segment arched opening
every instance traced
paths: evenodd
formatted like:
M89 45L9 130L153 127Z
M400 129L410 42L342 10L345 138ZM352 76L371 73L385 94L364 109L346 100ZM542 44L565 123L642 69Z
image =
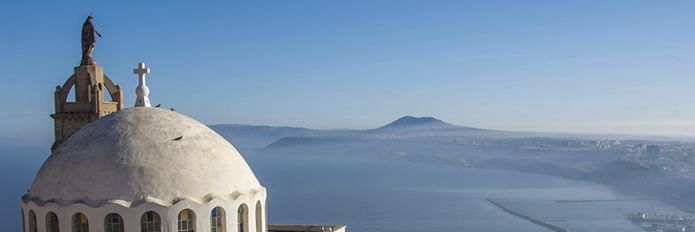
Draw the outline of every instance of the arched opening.
M29 232L37 232L37 221L35 212L32 210L30 210L29 213L28 218L29 216Z
M49 232L59 232L59 223L58 218L56 214L52 212L49 212L46 216L46 231Z
M105 232L124 232L124 225L122 217L119 214L115 213L109 213L105 218L105 223L104 221L105 228Z
M144 213L141 217L141 232L160 232L161 230L161 221L160 217L156 212L152 211L149 211Z
M224 232L226 231L226 227L225 212L223 208L219 207L216 207L212 210L211 215L211 219L210 223L211 227L211 232Z
M21 209L21 213L22 225L22 232L26 232L25 222L25 218L23 209Z
M262 209L261 202L257 200L255 212L256 222L256 232L260 232L263 231L262 228L263 222L262 213Z
M73 214L72 223L73 232L89 232L89 227L87 218L84 214L80 213Z
M248 232L248 209L246 205L247 204L241 204L238 210L238 231L241 232Z
M179 213L178 218L178 232L194 232L195 230L195 216L192 211L188 209L184 209Z
M76 97L74 92L76 91L72 91L72 86L70 86L68 90L69 91L67 96L66 99L68 99L64 102L76 102Z
M113 100L111 95L107 88L105 88L105 86L100 83L98 84L98 88L99 90L101 95L103 96L102 99L105 102L112 102Z

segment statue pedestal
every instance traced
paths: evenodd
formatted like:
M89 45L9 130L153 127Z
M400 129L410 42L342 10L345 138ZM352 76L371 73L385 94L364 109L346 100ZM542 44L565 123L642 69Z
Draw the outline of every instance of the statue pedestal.
M90 57L91 58L83 59L81 61L80 66L88 65L92 65L96 66L97 65L94 59Z
M74 87L75 91L76 102L90 102L94 101L92 96L93 88L98 86L94 86L104 82L103 77L104 76L102 67L94 65L82 65L74 68L75 83Z

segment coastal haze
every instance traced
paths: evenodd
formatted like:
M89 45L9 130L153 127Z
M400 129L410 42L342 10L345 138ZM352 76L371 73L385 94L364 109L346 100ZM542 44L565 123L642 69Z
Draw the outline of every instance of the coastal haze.
M686 138L543 133L496 131L450 124L435 118L405 116L379 128L364 130L314 130L302 128L240 125L214 125L210 126L238 147L252 164L256 163L261 167L271 164L278 165L258 172L260 180L266 179L293 193L298 185L312 192L311 196L317 196L345 203L325 208L307 203L306 211L334 212L333 216L324 216L328 223L341 223L334 220L345 217L356 231L401 231L408 228L416 231L469 229L479 231L539 231L542 227L519 218L509 220L510 215L498 215L503 210L495 207L491 200L508 205L512 209L556 227L573 231L637 231L640 227L657 228L626 219L625 215L644 213L651 215L674 215L686 217L695 211L695 201L688 197L695 194L694 166L690 154L695 153L695 142ZM282 198L295 209L301 196L283 194ZM295 182L291 179L316 183ZM364 204L364 209L353 207ZM292 218L301 221L301 215Z
M490 200L558 227L572 231L638 231L642 225L625 219L624 215L641 212L664 215L688 215L694 211L693 202L688 196L695 194L695 182L688 167L693 166L688 158L695 148L695 143L691 141L632 139L592 139L591 135L574 134L526 133L490 130L450 124L435 118L405 116L381 127L365 130L317 130L302 128L223 124L209 126L234 145L245 158L261 182L273 192L269 196L269 223L300 223L347 224L350 231L431 231L454 230L497 231L542 231L546 228L506 212L494 205ZM7 200L24 193L48 152L41 149L4 149L3 153L14 157L3 164L2 173L13 178L4 179L3 195ZM7 220L0 231L17 231L20 227L16 201L4 201L1 214L13 220ZM36 159L23 159L27 155Z
M379 128L367 130L312 130L301 128L231 125L215 125L211 127L242 150L260 149L260 153L293 154L365 158L370 159L417 162L468 167L512 170L551 175L574 179L586 180L609 185L623 192L660 199L688 212L695 212L695 200L686 196L695 194L695 160L691 155L695 153L695 141L690 141L686 138L643 137L630 139L625 135L620 139L597 138L592 135L495 131L449 124L435 118L406 116Z

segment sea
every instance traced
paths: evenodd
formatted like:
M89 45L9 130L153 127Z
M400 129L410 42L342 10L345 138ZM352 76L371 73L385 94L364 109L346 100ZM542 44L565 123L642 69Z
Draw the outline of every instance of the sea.
M590 182L545 175L503 170L498 170L387 160L364 159L326 155L286 155L247 151L241 152L263 186L267 187L268 199L268 219L270 224L298 224L347 225L347 231L353 232L452 231L498 231L535 232L552 230L505 212L487 200L492 199L509 208L573 232L596 231L624 232L643 231L638 224L634 224L624 218L624 214L638 212L687 215L674 207L663 202L625 193L619 193L610 187ZM48 153L42 149L1 149L0 173L4 178L0 179L0 217L0 232L21 231L20 198L30 186L33 179ZM621 199L621 201L594 201Z
M526 232L553 231L529 221L505 212L487 200L492 199L506 207L573 232L591 232L595 231L618 232L644 231L640 226L625 219L624 214L636 212L689 215L661 201L624 193L619 193L609 186L586 181L567 179L561 177L513 171L486 169L390 160L374 160L329 156L297 156L269 155L249 152L245 157L262 185L266 186L268 193L269 224L304 224L347 225L347 231L355 232L450 231L479 231L500 232L505 231Z

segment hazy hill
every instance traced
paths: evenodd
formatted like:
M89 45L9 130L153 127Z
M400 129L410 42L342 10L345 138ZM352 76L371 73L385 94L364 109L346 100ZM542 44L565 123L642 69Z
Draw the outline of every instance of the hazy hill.
M478 129L463 126L453 125L432 117L420 117L404 116L384 126L375 129L364 131L370 133L401 133L408 132L429 131L452 130L480 130Z
M211 125L210 127L229 141L238 149L260 149L273 144L272 148L279 148L287 146L314 144L326 142L334 143L343 140L347 141L364 140L381 140L388 139L395 140L451 142L466 144L487 144L534 147L539 146L545 149L556 149L560 143L568 143L573 144L575 140L621 140L630 139L665 141L676 141L680 138L644 136L594 134L547 133L543 132L519 132L482 129L458 125L454 125L432 117L421 117L405 116L376 129L358 130L334 129L328 130L317 130L298 127L281 127L234 124L225 124ZM571 140L569 143L563 140Z
M339 137L346 139L391 138L391 139L421 137L479 137L504 138L538 136L551 136L547 133L516 132L487 130L451 124L432 117L420 117L404 116L386 125L374 129L360 130L348 130L342 129L322 130L318 130L296 127L283 127L261 126L234 124L225 124L211 125L210 127L232 143L235 147L245 149L255 149L265 147L283 138L294 137ZM290 145L286 141L282 143ZM555 136L560 136L560 134L555 134Z
M621 191L628 193L637 193L645 196L658 198L687 212L695 213L695 201L692 197L695 193L695 180L684 178L680 176L666 174L657 170L624 160L619 160L603 166L597 170L585 176L587 180L605 184L612 186Z
M313 130L304 128L288 127L254 126L250 125L232 124L223 124L219 125L214 125L208 126L229 141L238 149L252 148L257 147L262 147L283 137L292 136L299 136L311 133Z
M253 149L262 148L284 137L311 136L322 136L344 134L351 134L355 132L348 130L316 130L298 127L283 127L261 126L234 124L217 124L208 126L215 131L231 143L238 149Z

